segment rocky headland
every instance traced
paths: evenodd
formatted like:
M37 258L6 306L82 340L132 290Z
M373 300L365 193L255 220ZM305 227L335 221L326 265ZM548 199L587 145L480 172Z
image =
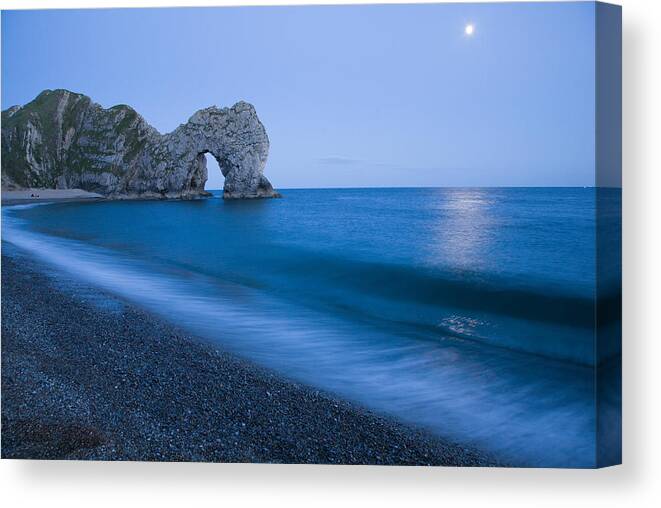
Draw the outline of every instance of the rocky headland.
M116 199L145 198L179 198L190 199L209 195L205 188L207 178L206 153L210 153L217 161L225 178L224 198L253 198L278 197L277 193L263 173L269 150L269 138L251 103L239 102L230 108L209 107L198 111L186 122L168 134L161 134L149 124L130 106L119 105L106 109L84 95L64 90L46 90L25 106L14 106L2 112L2 189L80 189Z

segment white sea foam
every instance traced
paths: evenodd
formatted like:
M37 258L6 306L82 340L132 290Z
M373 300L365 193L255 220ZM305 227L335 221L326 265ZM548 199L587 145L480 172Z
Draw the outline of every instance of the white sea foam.
M450 338L436 342L402 336L280 301L257 290L191 274L157 270L135 259L83 243L29 231L19 220L3 210L4 224L3 239L54 267L145 308L221 346L297 380L334 392L372 408L428 428L441 436L480 447L516 464L554 466L591 466L594 459L594 418L592 370L531 357L524 361L508 352L484 348Z

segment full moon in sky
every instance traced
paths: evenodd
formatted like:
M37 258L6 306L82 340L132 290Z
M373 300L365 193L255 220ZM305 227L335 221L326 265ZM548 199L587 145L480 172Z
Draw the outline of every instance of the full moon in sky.
M469 36L471 36L474 32L474 25L470 24L467 24L465 27L465 34Z

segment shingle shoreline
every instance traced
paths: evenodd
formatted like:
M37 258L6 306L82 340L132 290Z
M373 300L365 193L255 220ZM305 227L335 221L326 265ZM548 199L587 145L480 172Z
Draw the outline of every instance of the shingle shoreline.
M105 310L54 284L43 272L44 266L2 254L2 458L297 463L485 466L499 464L479 451L446 442L422 431L376 414L328 394L291 381L205 343L131 305L123 303L120 309Z

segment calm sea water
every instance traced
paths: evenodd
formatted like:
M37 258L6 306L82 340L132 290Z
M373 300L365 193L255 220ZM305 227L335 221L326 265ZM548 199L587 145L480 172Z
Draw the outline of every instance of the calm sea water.
M446 438L483 448L516 465L587 466L594 465L594 394L595 189L468 188L464 189L341 189L284 191L284 199L228 202L218 197L197 201L71 203L20 206L4 209L3 239L105 289L126 298L230 350L301 381L425 427ZM619 211L619 192L608 198Z

